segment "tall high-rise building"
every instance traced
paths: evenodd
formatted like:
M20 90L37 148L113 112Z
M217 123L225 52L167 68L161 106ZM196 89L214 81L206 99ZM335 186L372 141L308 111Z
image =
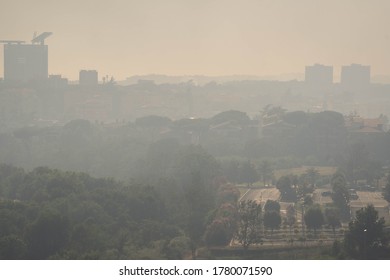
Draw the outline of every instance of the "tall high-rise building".
M30 44L25 44L24 41L0 41L0 43L4 43L4 80L8 81L25 82L35 80L46 80L48 77L48 46L43 43L45 39L53 33L47 32L43 32L40 36L34 37Z
M315 86L331 85L333 82L333 66L328 66L317 64L316 64L312 66L306 66L305 69L305 82L308 84L317 85Z
M340 80L341 85L347 88L352 89L359 89L359 88L368 86L370 83L370 66L368 66L357 64L352 64L348 66L342 66L341 73L341 82Z
M4 77L5 81L20 81L24 82L34 80L40 80L48 78L48 45L20 44L4 44Z

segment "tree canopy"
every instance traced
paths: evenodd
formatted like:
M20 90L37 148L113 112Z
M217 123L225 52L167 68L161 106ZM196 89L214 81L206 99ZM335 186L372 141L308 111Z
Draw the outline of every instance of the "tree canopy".
M319 205L315 204L308 208L306 212L305 211L304 220L306 225L309 229L313 229L315 234L316 234L317 230L321 228L325 221L324 216L321 209Z
M331 180L332 190L332 199L335 205L339 210L342 218L345 219L349 219L349 199L350 201L349 193L347 188L347 184L346 179L343 173L339 172L336 172L333 176Z
M239 218L238 229L236 235L236 240L242 245L244 249L248 249L251 244L256 243L261 241L260 227L262 223L262 216L261 205L256 203L255 201L248 200L239 202L238 212Z
M389 253L387 246L389 243L384 231L384 226L385 222L383 218L378 218L378 213L372 205L368 205L367 207L361 209L356 212L356 218L349 223L349 229L345 237L345 244L347 252L350 256L360 259L380 259Z

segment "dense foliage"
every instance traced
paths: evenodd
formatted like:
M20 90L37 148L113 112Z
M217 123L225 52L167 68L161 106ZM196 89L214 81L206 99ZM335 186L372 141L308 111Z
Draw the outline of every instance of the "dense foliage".
M237 162L227 166L232 172L229 178L231 182L244 182L250 184L255 180L260 179L266 184L273 180L272 168L286 168L303 164L310 165L334 165L343 167L348 181L357 181L363 179L368 179L373 182L378 179L378 167L390 158L390 133L353 134L346 128L342 114L329 111L318 113L286 112L280 108L275 115L278 119L272 123L262 126L262 120L250 119L245 113L237 111L226 111L208 119L183 119L174 121L164 117L150 116L137 119L133 122L104 125L83 120L73 120L64 125L45 127L23 127L0 130L0 162L31 169L40 166L83 172L100 177L113 177L125 180L145 174L145 168L153 169L155 174L162 175L172 166L161 167L161 162L173 158L178 145L196 144L202 146L207 152L216 157L240 159L238 170ZM313 184L317 178L317 173L311 172L307 178L308 184ZM254 161L258 161L256 175L252 169ZM145 159L153 159L157 162L148 161L149 166L145 166Z
M253 244L261 244L265 239L272 240L274 230L289 227L289 239L298 230L297 217L303 219L306 227L316 233L325 224L332 228L334 239L340 223L351 220L350 191L362 182L380 187L379 182L385 173L382 167L390 157L389 133L360 136L349 133L344 124L343 116L335 112L310 113L298 112L287 113L279 106L260 113L278 121L260 126L260 121L238 111L226 111L208 119L193 119L171 120L165 117L153 116L144 117L128 123L106 126L84 120L74 120L62 126L43 127L24 127L0 133L0 162L6 163L0 165L0 259L169 259L196 258L199 247L205 246L210 248L240 243L245 250ZM346 251L349 257L363 258L374 252L386 252L387 241L382 234L383 224L368 207L364 212L358 212L356 221L352 222L346 237ZM264 206L253 200L238 200L242 194L235 184L239 184L242 189L271 188L276 185L283 207L282 216L279 202L268 200ZM340 168L333 176L321 174L314 166L299 174L280 173L276 178L276 169L299 166L304 163L312 165L319 164ZM372 244L361 245L368 240L366 235L360 236L362 227L367 228L366 216L378 229L379 237L374 235ZM330 196L330 205L320 207L314 203L314 191L321 186L330 189L317 194ZM382 191L385 199L390 200L390 175ZM263 235L271 230L271 236Z
M388 247L388 238L384 231L384 226L385 222L383 218L378 218L378 213L372 205L368 205L368 206L357 211L355 219L349 223L349 230L345 238L345 245L347 253L353 258L364 259L379 259L388 258L390 251Z
M134 182L124 183L108 178L94 178L84 173L66 172L44 167L35 168L30 172L7 165L0 165L0 259L45 259L49 258L74 259L84 258L101 259L144 258L183 258L190 249L194 252L203 238L208 213L215 208L216 193L219 183L215 181L218 170L215 160L198 147L188 147L179 152L174 159L180 164L172 171L172 175L154 186Z

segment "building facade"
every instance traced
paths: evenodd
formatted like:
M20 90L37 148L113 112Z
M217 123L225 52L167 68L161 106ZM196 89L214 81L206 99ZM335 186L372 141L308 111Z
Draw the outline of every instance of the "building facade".
M348 66L342 66L341 73L341 78L340 82L341 84L344 88L353 89L359 89L359 88L368 86L370 83L370 66L368 66L357 64L352 64Z
M44 45L34 44L9 43L4 45L4 80L9 81L26 82L34 80L44 80L48 78L48 46Z
M95 70L81 70L79 73L79 84L82 85L89 86L93 86L98 85L98 72Z
M316 64L312 66L306 66L305 69L305 81L307 84L318 85L318 86L325 85L331 85L333 82L333 66L328 66L317 64Z

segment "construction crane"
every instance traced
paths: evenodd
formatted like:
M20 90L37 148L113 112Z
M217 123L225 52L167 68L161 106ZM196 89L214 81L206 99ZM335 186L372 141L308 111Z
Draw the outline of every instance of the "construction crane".
M44 45L44 40L51 35L52 35L52 32L43 32L43 33L37 36L35 36L35 33L33 39L31 41L32 45L33 44L41 43L39 44Z

